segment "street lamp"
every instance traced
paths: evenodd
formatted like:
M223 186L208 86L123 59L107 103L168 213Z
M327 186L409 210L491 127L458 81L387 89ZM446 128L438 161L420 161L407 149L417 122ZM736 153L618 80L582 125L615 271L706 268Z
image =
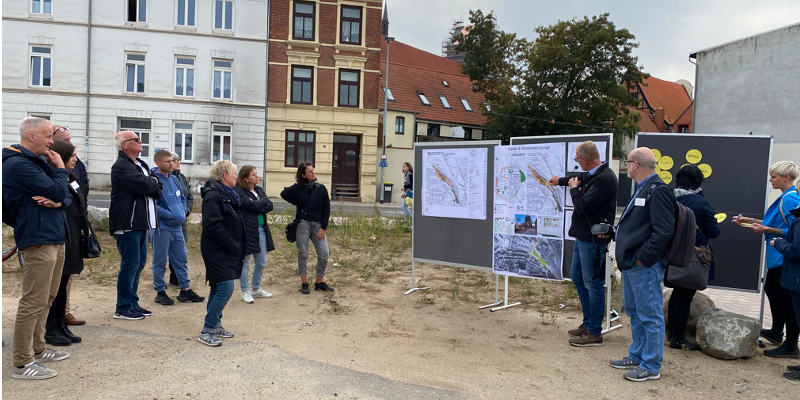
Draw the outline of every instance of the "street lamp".
M382 205L385 201L385 169L388 165L386 154L386 136L388 121L388 98L389 88L388 84L389 64L389 50L390 44L395 38L388 36L388 28L389 24L388 15L388 2L384 6L384 11L381 23L381 34L387 43L386 50L387 48L384 94L384 107L382 141L382 153L380 163L381 173L380 202Z

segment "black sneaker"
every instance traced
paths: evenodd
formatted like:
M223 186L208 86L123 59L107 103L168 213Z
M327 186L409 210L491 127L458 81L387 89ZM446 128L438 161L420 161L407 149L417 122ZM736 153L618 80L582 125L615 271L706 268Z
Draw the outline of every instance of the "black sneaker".
M792 350L786 350L787 345L785 343L780 346L774 349L766 350L763 351L764 356L772 357L777 358L787 358L800 359L800 351L796 347Z
M155 298L155 302L166 306L174 304L174 300L169 297L164 291L160 291L162 292L158 292L156 297Z
M179 295L177 297L178 300L182 302L190 301L193 302L201 302L205 300L205 297L203 297L199 296L190 289L186 289L188 290L181 290Z
M302 283L301 290L300 288L301 293L306 294L310 294L309 284L307 283Z
M141 307L137 307L136 311L137 311L144 316L151 316L152 314L152 312Z
M786 378L790 380L796 381L800 381L800 372L796 371L789 371L791 372L786 372L782 375Z
M798 366L787 366L787 370L791 371L795 371L800 372L800 365L796 365Z
M335 290L324 282L319 282L321 283L315 283L315 291L325 291L332 292Z
M685 349L689 351L697 351L701 350L700 346L696 344L690 342L685 338L681 340L672 339L670 343L670 347L674 349Z

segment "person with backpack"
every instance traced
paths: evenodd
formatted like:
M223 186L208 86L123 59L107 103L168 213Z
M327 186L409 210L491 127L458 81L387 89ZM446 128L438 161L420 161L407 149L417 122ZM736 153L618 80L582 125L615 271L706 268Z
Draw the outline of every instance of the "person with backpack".
M780 283L780 279L783 274L783 255L772 246L767 246L766 255L767 276L764 285L764 290L769 302L772 318L772 329L762 329L760 336L778 348L765 350L764 355L769 357L786 358L800 358L800 350L798 350L798 338L800 334L800 327L794 317L795 313L790 294ZM769 243L776 238L785 238L795 217L791 212L800 204L800 197L794 183L800 174L800 170L796 164L790 161L781 161L772 165L769 172L772 188L780 190L782 194L770 205L765 214L763 220L747 217L734 217L734 222L751 230L758 235L764 235L765 242ZM782 343L784 324L786 328L786 339Z
M626 379L636 382L659 378L663 354L663 342L665 327L662 305L663 297L661 285L667 263L667 247L675 232L675 218L676 203L671 190L655 172L656 162L655 156L649 148L641 147L631 151L626 162L628 176L636 182L636 190L625 209L612 233L615 237L616 245L615 252L618 266L622 273L626 313L630 316L632 339L628 356L609 362L613 368L630 370L623 374ZM607 239L610 235L597 235Z
M403 190L403 194L401 196L401 206L404 212L406 219L409 220L414 216L411 209L409 203L406 198L410 198L413 199L413 168L410 162L404 162L402 168L404 176Z
M693 246L705 248L712 254L708 240L717 238L721 233L715 216L715 212L710 202L704 198L701 187L704 177L702 172L696 165L686 165L680 169L676 175L676 188L673 192L677 202L690 209L694 214L696 226L696 237ZM696 290L682 287L668 281L667 276L670 267L668 266L665 276L664 285L673 290L668 303L667 322L666 332L670 343L670 347L676 349L686 349L692 351L700 350L699 346L688 341L685 337L685 332L691 306ZM709 268L709 280L714 280L715 274L715 264L712 258Z

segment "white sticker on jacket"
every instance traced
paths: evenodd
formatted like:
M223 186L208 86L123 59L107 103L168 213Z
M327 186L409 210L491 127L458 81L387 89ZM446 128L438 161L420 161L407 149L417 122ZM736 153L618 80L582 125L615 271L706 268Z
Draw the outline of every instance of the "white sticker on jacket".
M179 197L181 194L180 190L176 190L176 191L175 195Z
M646 203L646 199L642 198L636 198L635 201L635 206L645 206Z
M79 188L80 186L77 181L73 181L70 185L76 192Z

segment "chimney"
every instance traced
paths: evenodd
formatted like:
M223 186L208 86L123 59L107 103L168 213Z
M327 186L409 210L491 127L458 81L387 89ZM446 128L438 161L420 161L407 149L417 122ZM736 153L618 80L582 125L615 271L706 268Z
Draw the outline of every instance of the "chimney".
M665 112L664 109L660 108L661 109L655 110L654 117L654 123L659 131L660 132L664 132L664 116Z

